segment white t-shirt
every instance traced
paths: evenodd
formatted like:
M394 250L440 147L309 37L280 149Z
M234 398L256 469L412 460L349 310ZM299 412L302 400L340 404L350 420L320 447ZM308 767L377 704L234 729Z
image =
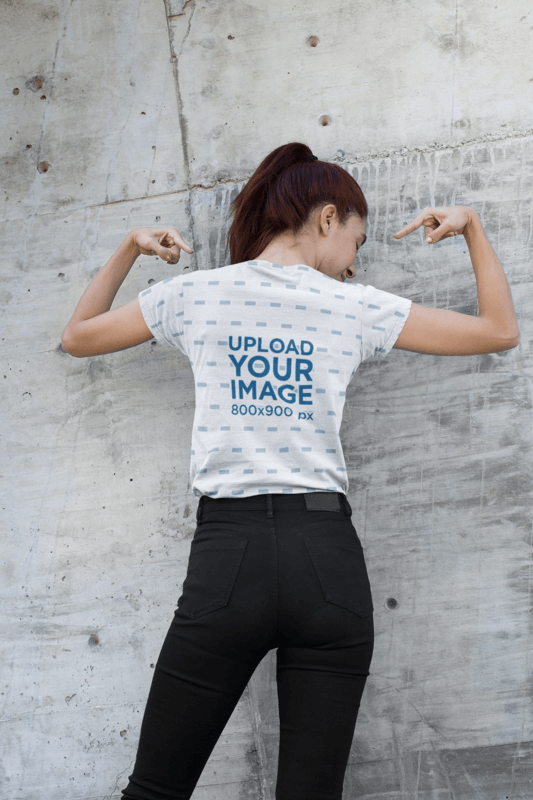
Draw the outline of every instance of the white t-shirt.
M145 321L159 343L176 347L190 359L196 385L196 405L193 428L190 471L193 494L218 497L249 496L264 493L295 493L325 491L348 493L348 479L339 433L347 386L363 359L388 354L399 335L410 310L411 301L373 287L339 282L305 265L283 266L264 261L249 261L214 270L198 271L161 281L138 295Z

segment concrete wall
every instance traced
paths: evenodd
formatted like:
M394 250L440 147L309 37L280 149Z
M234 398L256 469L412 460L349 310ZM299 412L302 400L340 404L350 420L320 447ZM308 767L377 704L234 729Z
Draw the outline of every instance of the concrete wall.
M2 219L2 438L4 457L2 567L1 796L4 800L106 800L117 797L132 766L151 673L185 575L196 504L188 482L189 441L194 407L194 386L188 360L151 343L118 354L76 361L59 349L60 334L86 284L133 226L172 224L194 243L195 256L183 258L178 269L214 268L225 264L226 215L231 198L265 153L288 140L305 140L321 158L340 162L360 181L370 203L369 240L361 252L358 280L436 306L476 312L475 285L462 238L428 248L418 233L398 243L390 235L425 204L464 203L476 207L506 267L520 320L522 344L514 351L481 357L440 358L393 351L385 360L365 363L349 388L342 434L349 471L354 521L365 548L375 601L376 648L344 785L346 800L531 800L533 746L530 624L532 536L531 260L533 160L531 38L533 11L519 1L446 0L297 2L249 0L4 0L0 7L3 45L1 137ZM273 800L278 727L272 653L259 666L204 771L194 800ZM116 301L121 304L174 268L145 256L137 262Z

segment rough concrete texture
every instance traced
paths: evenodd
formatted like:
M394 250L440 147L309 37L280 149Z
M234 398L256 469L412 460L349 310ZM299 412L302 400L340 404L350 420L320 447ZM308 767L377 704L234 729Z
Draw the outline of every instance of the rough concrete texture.
M533 158L531 40L533 11L517 0L487 4L477 0L321 2L178 0L4 0L0 7L2 30L2 248L2 437L4 457L2 568L1 800L109 800L117 797L131 771L150 676L184 579L196 505L188 483L189 440L194 406L194 386L188 360L153 343L110 356L77 360L60 351L60 335L83 289L132 226L176 225L196 249L177 269L224 266L228 203L259 160L272 148L292 139L307 141L320 157L340 162L359 180L370 202L369 240L361 252L357 279L427 304L476 313L475 285L462 238L428 248L419 233L397 243L391 234L426 204L463 203L476 207L506 267L520 320L522 344L514 351L481 357L440 358L393 351L386 359L365 363L349 388L342 430L355 525L363 542L373 588L377 640L345 781L345 800L531 800L533 755L530 635L532 528L531 267ZM209 760L194 800L274 800L278 730L272 653L259 666ZM170 266L144 256L137 262L116 301L125 303L150 283L173 274Z

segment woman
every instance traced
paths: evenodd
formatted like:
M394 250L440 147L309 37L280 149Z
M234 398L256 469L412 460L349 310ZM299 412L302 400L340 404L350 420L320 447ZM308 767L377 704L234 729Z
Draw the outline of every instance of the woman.
M230 238L231 266L179 276L155 284L128 305L109 311L116 293L139 254L157 254L171 265L178 262L181 250L193 252L176 230L133 230L84 293L64 333L63 349L80 358L132 347L154 337L161 343L175 346L190 358L196 382L196 403L191 458L193 492L200 497L187 574L174 618L158 659L142 725L136 763L123 797L140 800L189 799L211 752L256 666L270 649L276 648L280 725L277 800L339 800L362 692L368 675L373 646L372 600L362 548L350 518L347 474L339 437L346 387L362 359L388 354L391 347L445 356L495 352L515 347L520 340L512 300L504 272L473 208L426 208L394 237L401 238L423 225L429 244L460 233L466 240L477 280L479 317L417 305L407 299L357 283L338 284L355 276L354 260L365 239L367 204L358 184L339 166L319 161L304 144L292 143L276 149L265 159L234 202Z

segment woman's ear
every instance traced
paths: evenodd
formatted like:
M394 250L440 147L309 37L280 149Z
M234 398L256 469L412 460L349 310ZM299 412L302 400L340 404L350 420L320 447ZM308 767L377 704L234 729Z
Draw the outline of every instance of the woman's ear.
M322 235L326 236L330 233L332 224L337 218L337 211L334 204L326 204L321 210L319 216L319 228Z

